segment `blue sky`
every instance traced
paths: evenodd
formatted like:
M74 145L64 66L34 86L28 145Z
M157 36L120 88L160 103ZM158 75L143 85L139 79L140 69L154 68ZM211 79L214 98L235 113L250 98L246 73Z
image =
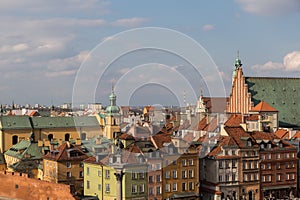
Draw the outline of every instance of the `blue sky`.
M1 23L0 36L0 71L1 75L0 84L0 104L10 104L13 100L20 104L32 104L39 103L48 105L52 102L57 105L72 101L72 91L77 71L92 49L104 40L119 32L134 28L149 27L160 27L176 30L194 39L205 48L219 69L219 74L223 79L227 94L230 87L233 65L237 50L240 50L240 57L244 65L244 75L249 76L269 76L300 77L300 29L299 25L300 17L300 0L235 0L219 1L215 0L205 1L194 0L186 1L157 0L145 1L135 0L127 1L105 0L54 0L50 1L42 0L1 0L0 5L0 19ZM168 103L168 97L162 95L152 103L147 95L148 86L142 87L134 94L140 99L135 104ZM97 91L96 100L106 105L111 82L116 80L113 74L108 74L106 78L105 89ZM181 87L177 92L182 97L183 92ZM180 66L185 65L179 62L171 64ZM200 84L195 81L193 87L197 88ZM124 66L123 71L128 71L128 66ZM134 62L127 61L127 65ZM159 99L165 99L159 103ZM153 86L156 90L157 85Z

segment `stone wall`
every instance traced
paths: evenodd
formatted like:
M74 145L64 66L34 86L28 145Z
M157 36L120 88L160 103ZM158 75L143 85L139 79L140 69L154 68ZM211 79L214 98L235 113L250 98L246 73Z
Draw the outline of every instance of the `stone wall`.
M27 174L13 173L5 173L4 171L0 171L0 180L1 184L0 191L0 196L3 196L13 198L20 199L41 200L39 199L50 200L60 199L69 200L74 199L70 192L70 189L68 185L58 184L48 182L29 178L28 179Z

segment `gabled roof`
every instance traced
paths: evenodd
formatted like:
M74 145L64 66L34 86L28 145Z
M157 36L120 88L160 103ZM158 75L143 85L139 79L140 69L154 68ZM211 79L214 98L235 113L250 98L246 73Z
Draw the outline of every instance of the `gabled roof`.
M262 101L254 107L251 111L260 112L278 112L276 109L271 106L266 102L264 101Z
M82 151L81 147L68 143L70 142L65 142L65 143L61 145L56 149L51 151L46 155L45 154L44 159L54 160L58 162L63 161L81 161L89 157Z
M219 142L217 147L212 150L212 151L208 153L208 156L211 156L217 158L235 158L233 157L237 158L239 156L234 155L228 156L230 155L217 155L220 154L222 151L222 147L228 146L237 148L238 146L236 142L232 137L227 136L223 136L220 138L220 142Z
M1 127L3 130L20 129L32 129L29 116L0 116Z
M164 143L170 143L171 141L171 136L166 134L160 133L152 136L151 135L151 140L155 147L159 149L162 148Z
M266 102L270 105L278 110L279 114L279 126L284 127L300 127L300 120L299 122L300 110L299 100L300 98L300 78L278 78L272 77L274 78L260 77L246 77L245 81L248 86L248 90L251 94L251 99L254 104L254 106L258 104L262 100Z
M31 142L27 140L21 140L20 142L14 145L8 150L4 153L5 155L16 158L21 160L26 159L36 160L37 159L42 159L43 156L42 151L42 147L40 147L39 148L38 143Z
M240 148L247 148L245 140L251 140L251 141L253 145L254 146L258 147L255 143L254 139L250 136L250 134L245 131L241 126L237 127L226 127L224 128L228 135L228 136L232 137L232 138Z

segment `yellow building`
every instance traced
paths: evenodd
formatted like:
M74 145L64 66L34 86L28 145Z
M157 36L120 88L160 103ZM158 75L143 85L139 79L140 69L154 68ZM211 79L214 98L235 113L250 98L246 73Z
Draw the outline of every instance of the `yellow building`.
M46 181L57 183L62 183L70 185L72 194L78 193L82 195L83 189L83 165L82 161L89 157L82 151L80 146L76 146L65 141L65 143L61 145L56 149L51 151L46 155L44 156L43 163L43 171L44 177L42 178Z
M82 140L86 140L98 135L102 135L102 130L98 121L95 116L82 116L78 117L33 117L31 118L34 129L33 130L35 134L35 138L38 140L43 140L43 141L47 140L52 141L52 140L61 141L68 141L72 140L79 138Z
M1 152L0 155L0 171L5 171L6 169L6 164L4 156Z
M7 167L8 171L14 172L27 173L29 177L38 179L38 167L39 165L42 161L43 154L42 153L42 148L38 146L39 145L35 142L34 142L32 137L31 141L27 140L23 140L18 143L14 145L8 150L4 153L5 161L6 159Z
M30 135L33 130L30 121L30 117L28 116L0 116L0 152L4 152L11 148L14 145L21 141L21 140L28 139Z
M130 148L122 150L122 153L118 154L118 153L105 156L98 155L96 158L90 158L84 161L84 169L85 173L84 180L84 196L98 196L99 199L108 200L123 199L121 200L142 199L147 199L147 166L145 162L139 152L135 146L131 146Z

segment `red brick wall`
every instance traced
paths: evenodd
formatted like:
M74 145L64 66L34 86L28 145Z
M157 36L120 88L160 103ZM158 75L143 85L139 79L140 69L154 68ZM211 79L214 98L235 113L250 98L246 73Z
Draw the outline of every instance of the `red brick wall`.
M10 197L12 198L23 199L38 200L43 199L47 200L47 197L49 200L60 199L69 200L74 199L70 193L70 189L68 185L59 184L51 183L35 179L27 178L27 175L22 174L22 176L18 173L14 173L14 175L11 173L4 174L2 170L0 173L0 181L1 185L0 190L0 196Z

